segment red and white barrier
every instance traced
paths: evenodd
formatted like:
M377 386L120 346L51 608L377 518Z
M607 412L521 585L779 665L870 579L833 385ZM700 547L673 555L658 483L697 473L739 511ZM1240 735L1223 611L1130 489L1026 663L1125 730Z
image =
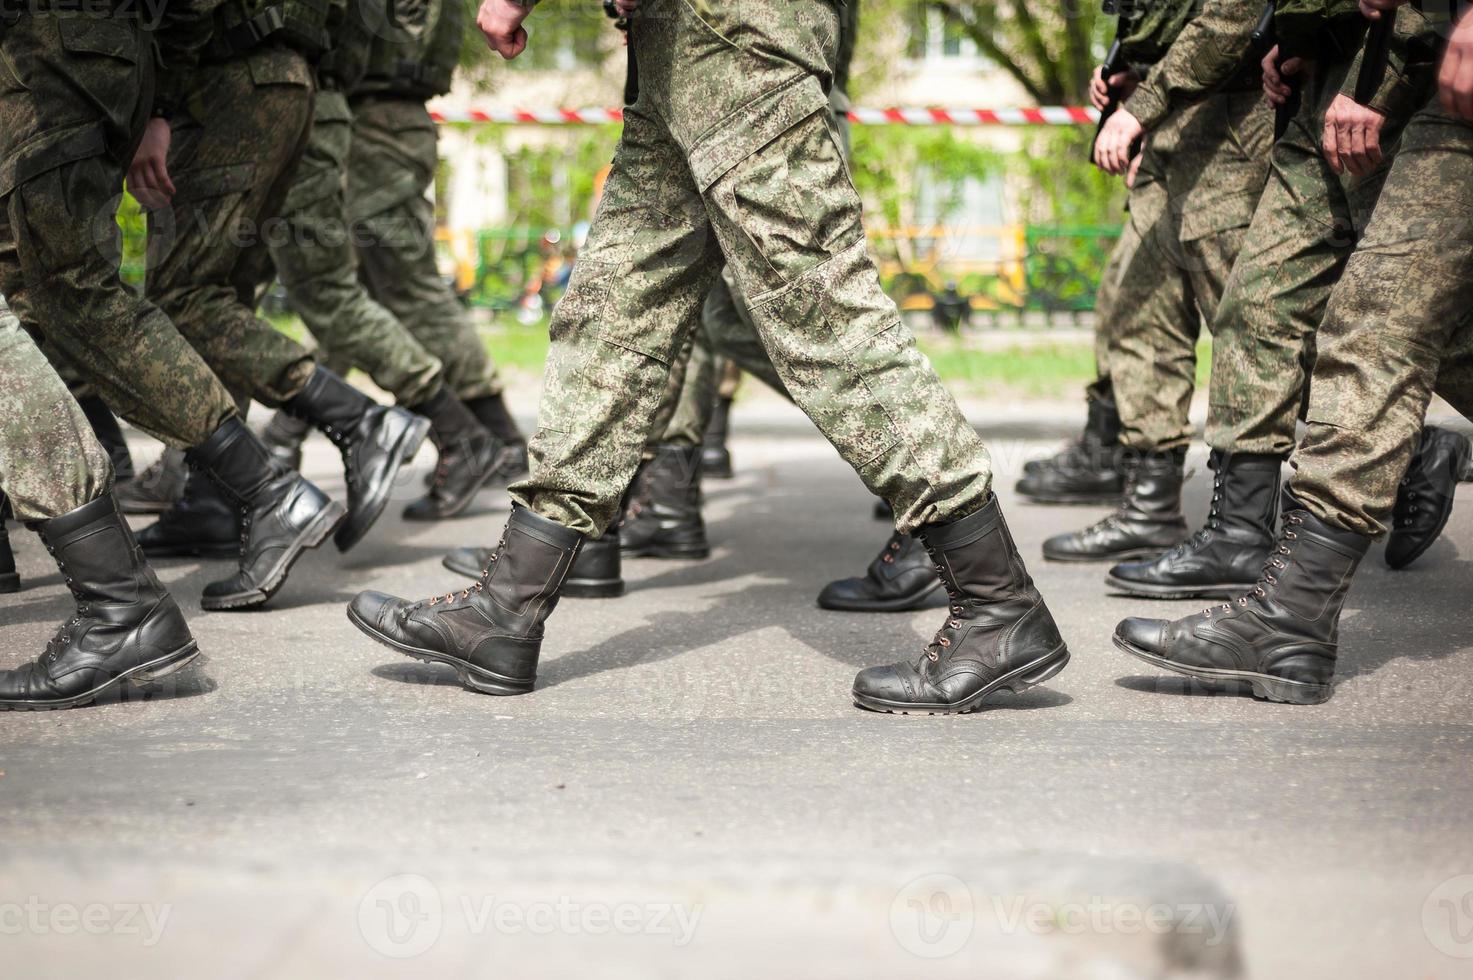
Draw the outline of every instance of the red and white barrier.
M1098 118L1097 110L1087 107L1046 106L1048 107L990 109L940 107L936 108L854 108L848 114L850 121L858 125L958 126L1065 126L1094 124ZM455 109L431 112L437 122L455 124L476 124L571 125L617 123L622 121L622 108L513 109Z

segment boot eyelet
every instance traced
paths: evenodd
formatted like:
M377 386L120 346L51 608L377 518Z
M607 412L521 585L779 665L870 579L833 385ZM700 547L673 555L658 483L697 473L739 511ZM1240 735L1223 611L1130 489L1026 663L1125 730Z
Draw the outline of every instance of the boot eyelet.
M942 647L948 647L952 644L949 638L941 637L938 642Z
M882 557L882 561L887 564L893 564L893 556L887 554Z
M961 621L954 619L948 621L948 627L953 629L957 629L961 628Z
M928 651L927 656L930 661L934 663L939 661L939 655L932 651Z

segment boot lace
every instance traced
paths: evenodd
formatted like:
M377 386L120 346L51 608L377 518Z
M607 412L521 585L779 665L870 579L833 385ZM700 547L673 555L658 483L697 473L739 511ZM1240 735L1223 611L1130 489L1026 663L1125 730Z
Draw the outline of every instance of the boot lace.
M933 560L934 569L940 578L949 600L949 615L942 627L938 629L932 640L925 649L924 656L932 664L938 663L944 652L950 650L956 642L955 631L960 629L963 625L961 617L966 613L966 601L955 587L953 580L947 573L937 552L928 547L927 552Z
M459 591L453 590L445 594L433 596L416 604L414 608L423 605L431 607L469 599L473 595L483 592L498 560L501 551L505 545L505 536L499 542L489 557L487 565L483 569L480 578L469 586Z
M65 585L71 593L76 603L76 614L64 622L53 637L48 642L40 662L44 667L53 664L71 643L72 631L81 626L84 620L91 612L91 605L79 589L69 572L63 559L56 558L58 568L63 573ZM55 551L48 545L48 551L55 557Z
M1299 537L1294 528L1303 524L1303 517L1296 513L1285 514L1283 527L1278 541L1265 560L1256 584L1251 590L1235 600L1240 607L1246 607L1253 598L1266 599L1269 591L1277 587L1279 580L1273 572L1286 570L1293 551L1293 543ZM1209 617L1216 612L1229 613L1233 608L1233 600L1203 610L1203 614Z

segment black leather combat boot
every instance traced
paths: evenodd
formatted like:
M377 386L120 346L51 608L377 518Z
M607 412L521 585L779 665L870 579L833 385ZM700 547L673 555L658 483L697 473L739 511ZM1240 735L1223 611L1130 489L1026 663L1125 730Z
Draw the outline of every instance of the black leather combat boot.
M1057 674L1069 661L1069 652L1045 604L1025 568L994 496L983 509L958 521L925 527L919 532L950 599L949 617L917 662L867 668L858 674L852 691L856 705L873 710L891 712L964 713L979 709L987 695L1004 688L1016 694Z
M209 477L240 513L239 568L234 576L205 586L201 603L204 609L214 611L245 609L263 605L279 590L293 564L305 550L318 547L346 519L346 509L296 473L280 467L239 418L232 418L215 431L207 441L189 451L190 462Z
M623 596L626 586L622 577L619 541L616 534L608 533L596 539L586 539L563 586L561 594L565 598L609 598ZM453 550L442 561L442 565L449 570L470 578L479 578L490 563L493 549L468 547Z
M1107 585L1126 594L1154 598L1233 598L1254 587L1261 565L1273 546L1282 459L1276 455L1236 453L1229 456L1213 451L1209 462L1215 473L1212 502L1205 524L1186 541L1156 559L1117 565L1106 576Z
M732 461L727 442L729 427L729 416L733 398L717 396L711 416L703 436L701 459L702 476L714 479L730 479L733 475Z
M295 417L285 410L277 410L260 433L260 438L277 461L288 470L300 471L302 464L303 444L311 427L307 420Z
M1089 392L1086 425L1080 439L1052 457L1026 464L1024 476L1016 485L1016 491L1033 502L1063 504L1093 504L1118 502L1124 490L1125 479L1119 435L1122 424L1109 390Z
M700 447L662 444L655 447L653 458L643 463L632 484L630 499L618 533L624 556L684 559L705 559L710 552L701 511Z
M849 578L831 582L820 593L817 604L822 608L841 611L874 612L906 611L921 608L943 585L923 544L913 536L896 532L889 539L880 554L872 561L863 577Z
M112 495L107 494L70 513L36 525L49 552L53 555L76 602L76 613L63 624L39 660L0 673L0 710L69 708L89 703L103 692L128 680L139 685L179 670L198 655L198 648L180 611L146 563Z
M116 488L115 493L119 506L126 514L158 514L167 510L183 496L188 473L184 451L166 448L157 460L125 484Z
M359 542L381 515L390 498L401 467L412 460L430 431L430 421L405 409L379 405L333 373L319 365L301 392L284 403L283 409L321 430L339 448L344 465L348 502L348 515L335 534L335 543L339 551L346 552Z
M117 419L101 398L95 395L88 395L76 399L94 434L112 462L115 479L115 486L125 484L134 479L136 475L128 446Z
M226 559L235 557L240 547L240 517L238 509L229 502L211 480L197 472L190 474L184 496L171 508L160 515L157 521L138 532L137 540L146 557L153 559L185 557L189 558Z
M468 400L465 404L480 423L506 447L497 464L497 469L491 480L492 486L506 486L528 475L529 469L526 437L511 415L500 393Z
M8 498L0 491L0 594L13 593L20 591L21 582L14 559L6 526L6 522L11 516Z
M512 464L518 453L517 448L507 445L491 433L461 401L444 388L416 409L431 421L430 436L438 451L439 458L426 495L408 505L403 512L404 519L414 521L437 521L457 516L469 507L480 490L496 481Z
M348 617L364 633L383 644L415 659L450 664L466 688L486 694L513 695L533 690L544 622L553 610L582 543L581 535L519 506L514 508L501 540L479 579L471 587L417 603L376 592L362 592L349 604Z
M1248 682L1255 697L1304 705L1323 702L1331 696L1341 610L1353 576L1371 541L1368 537L1339 529L1308 513L1289 492L1284 493L1282 530L1253 590L1237 598L1175 622L1131 617L1118 624L1113 640L1120 649L1157 666L1208 682Z
M1470 441L1461 434L1430 425L1424 427L1416 452L1399 487L1385 551L1385 561L1391 569L1403 569L1420 557L1440 535L1451 514L1456 488L1469 464Z
M1180 508L1185 452L1178 452L1150 455L1127 460L1124 498L1115 512L1081 531L1049 537L1043 544L1043 556L1049 560L1070 562L1119 561L1158 556L1187 538L1188 530Z

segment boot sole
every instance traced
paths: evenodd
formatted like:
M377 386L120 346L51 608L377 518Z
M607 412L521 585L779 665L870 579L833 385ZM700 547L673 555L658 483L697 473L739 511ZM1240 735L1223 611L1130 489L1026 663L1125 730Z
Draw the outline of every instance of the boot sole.
M623 579L604 580L590 579L580 580L568 579L560 591L562 596L574 598L615 598L625 595L626 585Z
M90 690L68 698L51 701L21 700L0 700L0 711L13 710L43 711L79 707L90 703L102 694L126 681L141 688L152 682L176 672L191 663L199 654L197 642L192 640L180 648L151 662L133 667Z
M477 693L500 696L512 696L530 693L535 686L535 678L531 681L520 681L485 670L463 660L435 651L409 646L386 636L362 619L349 607L347 611L349 620L363 633L383 645L411 658L426 662L446 664L454 669L462 686Z
M1071 659L1066 646L1061 645L1048 654L1031 663L1015 669L991 682L976 693L956 704L896 702L870 697L854 690L853 697L856 706L873 711L886 713L942 715L971 713L981 709L982 702L991 694L1004 689L1016 695L1044 682L1061 672Z
M1044 550L1042 553L1045 560L1053 562L1079 564L1110 562L1123 562L1158 557L1175 546L1174 544L1157 547L1135 549L1099 555L1062 555Z
M1118 649L1153 665L1195 679L1218 684L1247 682L1255 698L1276 702L1304 705L1319 704L1328 701L1332 694L1332 686L1328 684L1312 684L1294 681L1257 672L1228 669L1206 668L1175 663L1137 647L1117 635L1111 638Z
M395 445L391 457L394 461L386 472L381 484L381 491L376 498L360 510L360 519L356 522L344 522L335 536L335 544L340 553L345 553L358 544L378 520L389 502L399 473L403 466L413 460L430 432L430 421L420 417L404 431Z
M5 573L0 575L0 594L6 594L19 592L21 588L21 580L18 573Z
M865 602L849 602L819 599L816 604L823 609L833 611L866 613L877 612L900 612L920 609L941 587L939 580L921 593L900 598Z
M654 558L680 560L702 560L709 557L711 548L707 545L681 546L648 545L631 548L620 547L621 556L628 558Z
M319 547L347 517L347 510L341 503L332 500L297 537L271 570L259 588L226 596L202 598L200 607L207 611L229 611L257 607L269 601L283 585L291 568L306 551Z
M1256 586L1256 582L1206 584L1197 586L1171 586L1132 582L1107 574L1105 584L1110 588L1124 595L1135 597L1163 599L1185 599L1200 598L1228 600L1236 598L1250 591Z

